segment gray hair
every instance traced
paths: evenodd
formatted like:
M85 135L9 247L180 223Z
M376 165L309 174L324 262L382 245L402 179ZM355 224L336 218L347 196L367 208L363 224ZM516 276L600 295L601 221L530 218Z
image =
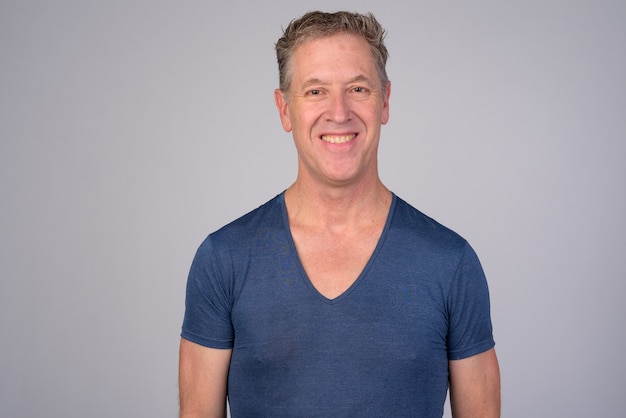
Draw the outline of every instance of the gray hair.
M341 33L358 35L368 42L382 86L383 95L387 87L388 79L385 68L388 56L388 52L384 42L386 32L376 19L372 13L364 14L343 11L332 13L328 13L317 11L311 11L297 19L292 20L284 31L282 36L277 42L275 46L279 70L279 88L288 95L290 89L292 70L292 58L297 47L309 40L327 37Z

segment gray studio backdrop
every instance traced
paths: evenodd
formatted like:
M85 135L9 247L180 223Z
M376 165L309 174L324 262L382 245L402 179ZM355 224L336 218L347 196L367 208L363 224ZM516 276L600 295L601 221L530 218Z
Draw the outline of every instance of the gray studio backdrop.
M183 1L0 1L0 417L174 417L177 413L177 354L186 276L193 254L205 235L284 190L295 178L295 153L290 136L282 131L272 98L278 79L272 46L289 20L310 9L373 11L388 30L389 74L392 81L391 121L384 127L380 153L382 179L398 195L468 238L481 257L490 283L495 334L502 369L503 416L511 418L546 417L619 417L626 408L626 329L624 319L626 236L626 3L622 1L330 1L299 2Z

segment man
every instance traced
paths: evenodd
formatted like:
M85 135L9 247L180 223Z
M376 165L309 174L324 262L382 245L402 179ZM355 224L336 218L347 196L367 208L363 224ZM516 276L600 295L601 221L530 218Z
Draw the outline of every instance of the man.
M190 271L180 353L180 400L182 417L224 417L227 395L232 417L441 417L449 385L454 417L499 417L499 369L492 336L487 285L477 257L465 240L408 205L386 188L378 177L377 154L381 125L388 122L390 86L385 69L387 51L383 43L384 31L372 15L312 12L290 23L276 46L281 84L274 94L283 127L294 136L298 158L297 180L285 191L261 207L210 235L198 250Z

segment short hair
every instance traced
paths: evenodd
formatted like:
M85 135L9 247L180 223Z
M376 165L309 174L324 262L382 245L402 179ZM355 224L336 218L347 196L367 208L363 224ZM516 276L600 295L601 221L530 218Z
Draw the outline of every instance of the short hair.
M387 87L388 79L386 71L386 64L388 57L388 52L384 42L386 33L372 13L363 14L344 11L329 13L318 11L311 11L299 18L292 20L283 33L282 37L277 41L275 46L279 70L279 89L288 94L290 89L292 70L291 66L294 53L297 47L310 40L328 37L341 33L352 34L360 36L369 44L382 87L384 93Z

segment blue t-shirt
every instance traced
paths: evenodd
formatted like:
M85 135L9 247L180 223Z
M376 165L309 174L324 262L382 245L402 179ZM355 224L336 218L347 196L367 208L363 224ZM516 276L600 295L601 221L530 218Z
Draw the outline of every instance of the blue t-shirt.
M376 248L365 268L350 288L337 298L330 300L319 293L309 280L299 260L289 228L284 195L280 194L262 206L210 235L199 248L190 270L182 337L208 347L233 349L228 379L228 396L232 418L249 417L441 417L448 387L448 361L478 354L494 347L487 284L477 256L466 241L394 195L387 221Z

